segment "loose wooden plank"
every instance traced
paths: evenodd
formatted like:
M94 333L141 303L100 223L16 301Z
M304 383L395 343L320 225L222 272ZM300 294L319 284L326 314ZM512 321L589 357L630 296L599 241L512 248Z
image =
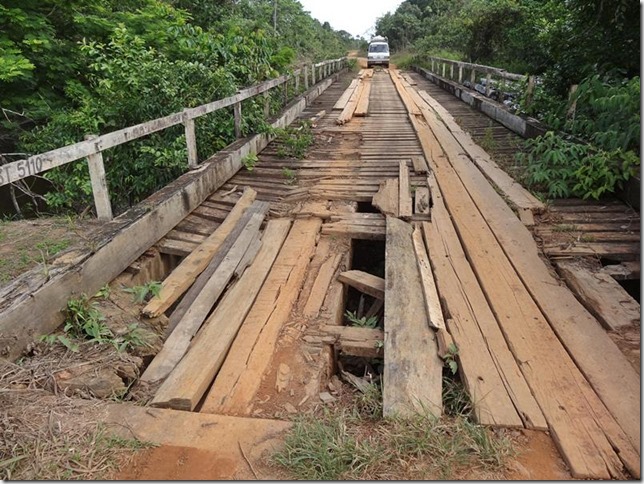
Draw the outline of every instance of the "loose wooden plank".
M389 178L380 183L379 191L373 196L372 205L380 210L385 215L397 217L399 216L399 183L397 179Z
M151 405L193 411L219 370L234 339L244 319L248 313L288 233L291 224L288 219L269 220L262 238L261 248L256 258L235 286L224 297L206 323L192 347L160 387L151 403Z
M412 201L409 178L409 171L406 161L399 161L399 216L402 218L409 218L412 214Z
M354 113L357 106L358 101L364 89L364 82L359 82L355 90L351 95L349 100L344 108L336 120L337 125L342 125L348 123L352 118Z
M370 78L367 78L362 81L364 83L364 87L354 113L354 116L361 117L367 116L369 107L369 100L371 89L371 82Z
M259 214L263 216L267 213L269 205L265 202L255 201L246 211L238 221L233 229L226 237L216 253L203 271L197 278L170 316L170 322L166 330L166 334L170 334L179 322L184 316L194 301L201 293L205 285L208 283L219 266L227 255L232 246L236 243L238 238L254 215Z
M246 318L214 383L205 400L201 411L207 413L227 413L248 414L251 402L260 385L261 378L270 363L275 345L281 329L287 319L296 300L303 282L309 260L314 250L316 237L321 225L321 220L312 218L296 220L250 312Z
M457 227L468 256L495 312L516 357L522 364L522 371L543 411L557 444L575 477L606 478L620 476L623 462L631 472L639 472L639 459L627 437L617 426L608 412L574 364L543 316L504 253L496 238L500 236L499 232L492 233L488 225L478 214L478 209L468 193L453 168L443 160L435 160L432 167L448 207ZM431 119L431 125L452 163L462 162L460 151L435 119ZM482 178L481 182L494 191L478 170L471 170ZM510 215L520 226L522 230L527 230L510 210ZM497 194L494 200L497 205L506 205L500 202ZM515 240L503 245L516 244Z
M640 243L636 242L628 243L596 243L590 242L588 243L580 243L575 245L569 244L563 245L547 245L543 248L545 253L552 256L559 257L590 256L607 258L612 260L621 261L634 261L640 259L641 248Z
M419 174L425 174L428 172L428 168L427 163L425 160L424 156L412 156L411 159L414 171Z
M423 242L420 226L416 224L412 236L419 271L421 279L425 306L427 312L429 325L436 330L441 329L445 330L446 328L437 288L435 283L426 249Z
M411 225L392 217L387 217L386 258L385 262L386 286L385 297L384 346L383 399L383 415L390 416L397 414L404 415L427 411L439 418L442 412L442 362L438 356L435 336L428 325L424 307L421 283L415 260Z
M342 259L342 254L333 254L321 265L307 301L302 313L303 317L314 318L318 317L321 308L327 293L333 277Z
M546 430L547 423L513 355L464 252L449 214L443 203L440 192L431 174L428 180L435 200L432 223L422 223L427 248L432 260L436 283L450 313L449 330L459 350L459 369L474 405L475 415L478 422L513 427L516 423L516 414L527 428ZM507 397L511 400L509 407Z
M574 262L558 261L556 265L560 273L568 285L577 295L583 304L598 320L606 329L615 331L625 326L631 326L640 322L641 316L640 304L634 299L611 277L607 274L599 272L594 273Z
M610 413L639 453L640 399L640 382L638 376L624 355L597 322L577 300L570 291L556 280L539 256L539 251L531 234L514 215L499 195L478 170L461 157L459 148L449 141L450 135L446 128L435 120L435 115L430 114L433 128L441 139L441 146L449 154L450 162L461 180L516 271L570 355ZM594 414L614 448L619 449L619 456L632 474L639 475L639 460L623 437L623 433L614 425L614 421L595 400L584 397L593 407ZM585 393L589 390L583 387Z
M343 110L348 102L351 96L355 90L357 86L360 81L357 79L353 79L348 87L341 96L336 103L333 108L333 110Z
M254 213L246 226L228 252L179 321L170 335L164 343L162 350L157 354L141 377L141 381L152 383L164 379L175 367L187 351L192 338L197 332L233 275L234 271L257 234L264 217L264 213Z
M428 187L416 187L415 193L414 208L414 214L430 214L430 193Z
M377 299L384 300L385 284L385 280L374 275L358 270L349 270L339 274L338 280L356 289Z
M224 221L212 235L205 240L202 244L180 263L162 283L162 287L158 296L153 298L142 310L142 314L147 317L157 317L170 307L190 286L201 272L205 269L212 258L248 207L255 201L256 193L252 188L247 188L238 202Z

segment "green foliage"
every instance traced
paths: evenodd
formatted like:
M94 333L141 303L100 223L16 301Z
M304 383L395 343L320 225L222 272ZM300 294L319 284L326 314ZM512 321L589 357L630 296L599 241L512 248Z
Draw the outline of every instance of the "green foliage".
M73 298L68 301L66 311L66 318L63 330L70 337L77 339L86 339L91 342L104 343L114 338L114 336L110 329L105 325L105 318L97 307L96 303L90 301L86 294L81 294L79 298L75 299Z
M641 160L632 152L625 152L620 148L610 151L605 151L591 146L570 141L551 131L544 135L527 142L529 152L517 154L518 161L527 165L527 183L534 189L546 192L550 198L562 198L573 196L598 199L603 195L612 192L624 182L637 173Z
M158 297L162 288L161 282L157 281L151 281L143 285L137 285L130 288L124 288L123 291L129 293L133 295L133 302L137 304L143 303L147 301L153 297Z
M296 128L293 127L283 128L276 129L277 141L279 144L277 152L279 157L302 159L306 154L307 149L313 144L314 137L309 123L304 123Z
M365 316L358 318L356 313L348 310L345 312L345 316L349 322L354 326L368 328L376 328L378 325L378 316L372 316L368 318Z
M256 154L249 154L242 158L242 164L246 169L248 172L253 171L253 170L255 166L258 161L258 158Z
M241 88L284 74L297 63L342 56L353 39L345 32L336 32L311 17L296 0L278 0L277 33L272 26L273 0L246 0L215 2L176 0L87 1L83 0L6 0L0 7L0 105L4 114L0 123L0 151L36 154L80 141L88 134L101 134L147 121L231 95ZM184 129L176 127L104 152L107 177L114 211L118 214L187 170ZM53 186L46 198L50 208L59 211L80 210L93 205L87 163L81 160L46 173ZM196 124L199 158L205 159L234 140L232 115L224 110L198 119ZM260 132L264 124L262 101L249 100L243 104L242 133Z
M282 173L285 178L286 178L286 182L284 182L288 185L292 185L296 183L296 172L293 170L287 167L283 167L282 169Z
M452 342L447 349L448 353L445 355L444 360L445 364L450 370L453 376L457 373L458 369L458 363L456 359L458 355L458 347Z

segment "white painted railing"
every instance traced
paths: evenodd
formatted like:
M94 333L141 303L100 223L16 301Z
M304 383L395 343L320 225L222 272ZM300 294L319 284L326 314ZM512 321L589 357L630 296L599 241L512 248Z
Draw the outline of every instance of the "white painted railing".
M89 169L94 199L98 218L102 220L109 220L113 217L105 173L102 151L171 127L180 124L184 124L188 156L188 168L193 169L198 166L197 149L194 119L230 106L234 107L234 118L235 134L238 139L241 135L241 102L263 93L266 97L264 114L267 118L269 114L269 105L268 90L284 85L285 104L288 100L288 83L294 79L296 96L299 91L301 77L303 77L304 90L345 67L347 58L339 58L301 67L291 74L282 76L243 90L232 96L193 108L188 108L183 111L99 136L88 134L84 141L0 166L0 187L19 180L83 158L88 158Z

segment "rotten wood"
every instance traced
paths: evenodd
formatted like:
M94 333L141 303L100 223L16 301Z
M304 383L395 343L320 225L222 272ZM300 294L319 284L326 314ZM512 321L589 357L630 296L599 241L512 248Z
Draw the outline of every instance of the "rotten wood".
M373 196L372 205L380 210L385 215L389 215L395 217L399 217L399 183L397 179L393 178L389 178L380 183L380 187L377 193Z

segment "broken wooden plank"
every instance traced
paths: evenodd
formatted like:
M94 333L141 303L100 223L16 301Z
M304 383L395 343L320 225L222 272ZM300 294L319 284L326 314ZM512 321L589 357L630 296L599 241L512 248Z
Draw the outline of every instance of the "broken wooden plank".
M222 365L226 355L244 319L248 313L290 229L290 222L287 218L268 221L262 239L261 248L256 258L236 285L224 297L208 320L194 343L186 355L163 383L152 400L151 405L192 411L196 407Z
M302 312L302 316L309 318L316 318L319 314L321 308L327 293L333 277L342 259L342 254L332 254L321 265L306 304Z
M410 189L409 172L406 161L400 161L399 166L399 216L402 218L409 218L412 214L412 198Z
M245 211L255 200L256 192L248 187L228 216L215 232L175 268L172 272L162 283L162 287L158 296L153 298L142 310L142 314L147 317L157 317L170 307L190 286L201 272L205 269L212 258Z
M438 292L431 269L428 255L423 242L420 226L416 225L413 232L413 243L416 254L417 263L422 285L423 298L428 317L428 323L432 328L445 330L446 328Z
M280 331L287 320L303 283L309 261L315 246L315 241L321 225L321 220L312 218L296 220L250 312L246 318L212 387L206 397L201 411L207 413L225 413L248 414L250 405L261 383L261 379L272 359L273 353Z
M427 163L425 160L424 156L412 156L411 159L414 171L418 174L425 174L428 172L428 168Z
M349 270L339 274L338 280L356 289L361 292L369 295L377 299L384 300L385 280L374 275L358 270Z
M411 225L392 217L387 217L386 257L385 264L386 281L385 302L385 327L383 389L383 416L411 415L417 412L428 412L437 417L442 414L442 373L443 363L438 356L438 350L435 335L428 325L424 307L421 282L415 259Z
M641 275L641 263L638 261L626 261L619 264L607 265L603 267L600 271L609 275L618 281L625 280L640 279Z
M397 179L389 178L380 183L379 191L373 196L372 205L380 210L382 214L397 217L399 216L399 183Z
M640 304L632 297L611 277L607 274L599 272L594 273L575 262L559 261L556 264L559 272L569 286L578 297L582 303L598 320L606 329L615 331L625 326L631 326L639 323L641 319Z
M319 329L322 333L326 333L335 337L335 343L338 347L345 355L369 358L383 358L384 333L381 329L346 326L326 325L321 325Z
M219 297L232 277L235 270L253 240L257 235L265 214L265 213L254 213L233 245L187 310L165 342L161 351L157 354L141 377L141 381L152 383L164 379L175 367L188 350L190 342L201 326Z
M415 193L414 214L430 214L430 193L428 187L417 187Z

